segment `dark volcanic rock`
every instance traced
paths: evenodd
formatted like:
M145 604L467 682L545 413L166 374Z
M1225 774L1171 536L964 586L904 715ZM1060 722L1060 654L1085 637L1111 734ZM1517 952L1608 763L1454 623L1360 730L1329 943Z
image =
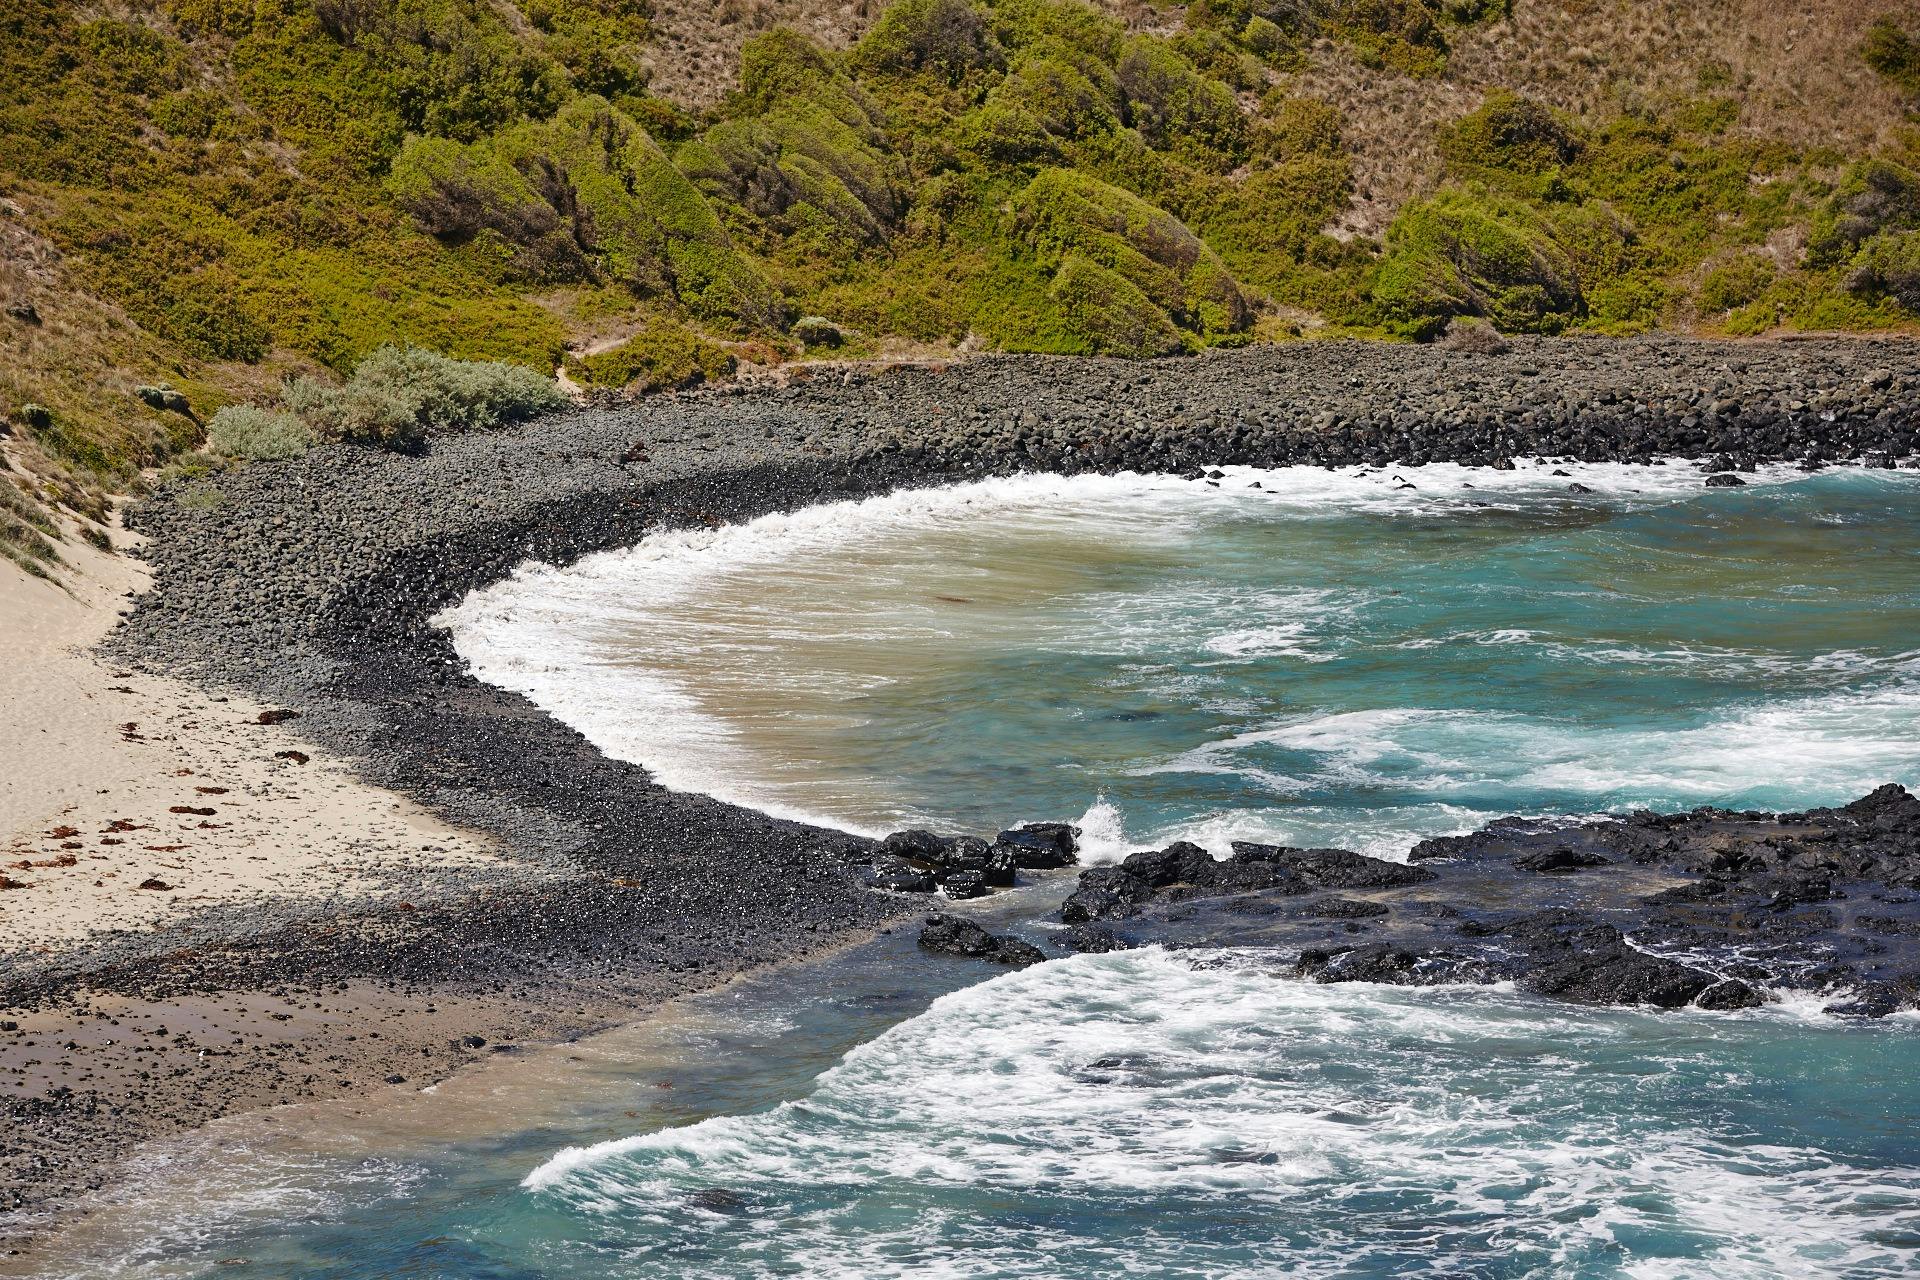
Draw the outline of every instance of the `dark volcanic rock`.
M988 850L983 874L987 885L998 888L1012 887L1015 883L1017 862L1014 850L1002 845L997 844Z
M1514 865L1521 870L1548 873L1566 873L1610 864L1611 860L1602 855L1565 846L1556 847L1523 855L1515 859Z
M1669 1009L1687 1004L1719 981L1713 974L1632 948L1618 928L1567 912L1551 912L1513 922L1502 933L1525 957L1517 977L1522 988L1571 1001L1596 1004L1647 1004Z
M1153 895L1153 887L1120 866L1101 866L1082 873L1077 887L1061 907L1061 920L1070 924L1106 919L1126 914Z
M1699 1008L1717 1011L1733 1011L1757 1007L1767 1003L1766 998L1746 983L1738 979L1725 979L1697 994L1693 1003Z
M1320 919L1347 920L1373 918L1389 915L1392 909L1384 903L1330 896L1315 901L1306 907L1304 914Z
M1117 937L1112 929L1102 925L1082 923L1072 926L1062 934L1061 943L1074 952L1098 954L1127 949L1130 945Z
M997 963L1024 965L1044 961L1047 957L1038 947L1013 937L990 934L976 922L957 916L938 914L929 917L918 939L920 948L943 954L988 960Z
M945 872L940 881L942 891L950 898L960 900L984 896L988 891L988 884L984 870L961 869Z
M1126 857L1121 864L1123 870L1156 890L1181 882L1204 886L1212 885L1220 864L1201 847L1185 842L1178 842L1164 850L1136 852Z
M1234 863L1277 866L1315 887L1330 889L1377 889L1394 888L1431 881L1437 876L1426 868L1391 862L1339 849L1299 849L1234 841L1232 846Z
M953 841L929 831L916 829L889 834L882 842L883 851L896 857L931 865L941 865Z
M913 893L930 893L937 887L932 873L902 861L889 860L877 864L862 876L863 883L871 888L894 892Z
M1832 1011L1867 1017L1920 1006L1920 799L1891 784L1841 808L1781 815L1711 809L1579 823L1504 818L1471 835L1423 841L1405 866L1345 851L1244 844L1224 863L1187 844L1133 855L1121 866L1086 871L1062 914L1069 921L1105 920L1115 943L1296 948L1301 973L1322 982L1361 981L1399 984L1510 981L1531 992L1574 1002L1736 1010L1767 1002L1770 988L1833 993ZM1265 884L1237 881L1237 873L1255 867L1270 878Z
M1080 829L1067 822L1029 823L998 834L995 847L1009 851L1017 867L1025 869L1055 869L1076 863Z

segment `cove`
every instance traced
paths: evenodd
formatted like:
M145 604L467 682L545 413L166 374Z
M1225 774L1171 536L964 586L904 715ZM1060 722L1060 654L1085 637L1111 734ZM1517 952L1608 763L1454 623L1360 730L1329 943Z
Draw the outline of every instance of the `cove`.
M1459 468L1227 470L1214 482L1143 476L1020 477L807 509L709 533L671 533L561 569L529 566L446 615L461 653L485 679L526 693L612 754L644 764L665 784L873 834L911 825L987 832L1019 820L1083 816L1090 846L1109 854L1186 837L1221 852L1235 838L1397 855L1421 837L1470 829L1495 816L1717 806L1783 808L1838 802L1913 770L1920 713L1920 513L1908 473L1766 468L1741 488L1706 490L1693 467L1523 463L1511 470Z

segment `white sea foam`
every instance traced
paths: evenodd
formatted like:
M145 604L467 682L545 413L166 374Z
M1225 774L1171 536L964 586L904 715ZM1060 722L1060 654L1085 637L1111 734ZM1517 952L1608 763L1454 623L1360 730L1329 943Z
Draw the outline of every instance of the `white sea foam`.
M1554 1007L1499 991L1314 986L1270 977L1255 954L1202 965L1150 950L1049 963L962 991L850 1053L802 1098L772 1109L560 1152L526 1176L529 1194L596 1219L635 1277L800 1273L838 1278L942 1274L1061 1277L1119 1273L1313 1277L1400 1274L1410 1259L1432 1272L1670 1277L1891 1274L1908 1257L1895 1241L1920 1228L1920 1167L1843 1155L1817 1128L1753 1130L1742 1109L1755 1090L1792 1091L1792 1069L1756 1065L1783 1014L1703 1016ZM749 1221L700 1226L688 1196L725 1186ZM1830 1055L1872 1050L1874 1032L1802 1027L1796 1034L1831 1035ZM1917 1122L1904 1096L1883 1124ZM685 1249L687 1239L726 1241L717 1255Z
M1356 788L1391 791L1413 802L1456 803L1499 791L1522 803L1528 794L1588 797L1594 809L1687 803L1736 794L1856 794L1911 771L1920 752L1920 680L1723 708L1690 728L1580 724L1528 714L1401 708L1311 716L1234 734L1140 771L1145 773L1232 772L1263 783L1281 797L1297 798ZM1304 765L1278 773L1260 762L1277 750Z
M1078 855L1082 863L1095 865L1120 861L1129 853L1145 846L1132 842L1128 837L1121 812L1111 801L1101 794L1076 823L1080 830Z

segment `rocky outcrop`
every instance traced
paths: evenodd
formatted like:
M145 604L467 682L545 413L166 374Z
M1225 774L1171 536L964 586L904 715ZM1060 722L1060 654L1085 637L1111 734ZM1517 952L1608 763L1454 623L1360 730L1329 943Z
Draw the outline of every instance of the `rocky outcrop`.
M993 890L1014 886L1019 869L1056 869L1076 862L1080 829L1065 822L1041 822L1003 831L991 842L975 836L943 836L923 829L896 832L882 840L879 854L862 878L869 887L909 893L931 893L937 888L953 899L979 897Z
M1015 937L991 934L975 921L943 914L929 915L918 939L918 946L931 952L1010 965L1025 965L1044 961L1048 957L1037 947Z
M1240 844L1222 861L1187 843L1131 855L1122 864L1088 869L1061 909L1066 945L1087 951L1154 942L1183 946L1255 945L1293 950L1299 975L1321 982L1363 981L1400 985L1508 982L1538 994L1579 1003L1734 1010L1755 1007L1782 990L1821 993L1834 1013L1874 1016L1920 1006L1920 800L1891 783L1844 807L1783 814L1704 809L1573 824L1504 818L1473 834L1422 841L1402 865L1346 851Z

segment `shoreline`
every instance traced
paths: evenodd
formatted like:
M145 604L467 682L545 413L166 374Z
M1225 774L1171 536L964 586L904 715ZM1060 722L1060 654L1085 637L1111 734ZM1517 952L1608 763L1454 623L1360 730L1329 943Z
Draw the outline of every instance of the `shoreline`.
M217 1070L191 1064L200 1041L165 1036L157 1061L186 1072L155 1088L194 1106L157 1106L103 1048L86 1060L97 1084L0 1092L0 1112L24 1139L0 1154L13 1208L58 1207L137 1142L289 1098L259 1082L266 1061L344 1057L285 1085L295 1097L340 1097L400 1071L442 1075L507 1035L516 1042L578 1034L752 969L814 955L926 908L858 886L874 842L659 788L642 767L611 760L527 701L470 677L430 618L528 559L563 564L668 527L718 526L821 502L1025 470L1191 472L1208 465L1483 463L1539 454L1625 461L1722 455L1730 472L1760 461L1912 454L1920 346L1906 340L1778 343L1526 340L1502 357L1336 343L1260 349L1153 363L992 356L939 372L912 369L754 393L722 390L560 415L505 432L437 438L418 456L335 447L174 487L134 510L154 581L102 652L136 670L186 676L208 691L299 712L298 735L349 762L366 783L412 798L443 821L492 836L503 860L484 879L428 876L404 905L367 900L306 919L215 907L165 930L88 939L43 953L0 953L0 1009L85 1026L83 1008L122 1001L151 1022L200 1001L206 1028L231 1030L304 1003L297 1055L267 1039ZM342 1036L378 1029L383 1048L342 1053Z

